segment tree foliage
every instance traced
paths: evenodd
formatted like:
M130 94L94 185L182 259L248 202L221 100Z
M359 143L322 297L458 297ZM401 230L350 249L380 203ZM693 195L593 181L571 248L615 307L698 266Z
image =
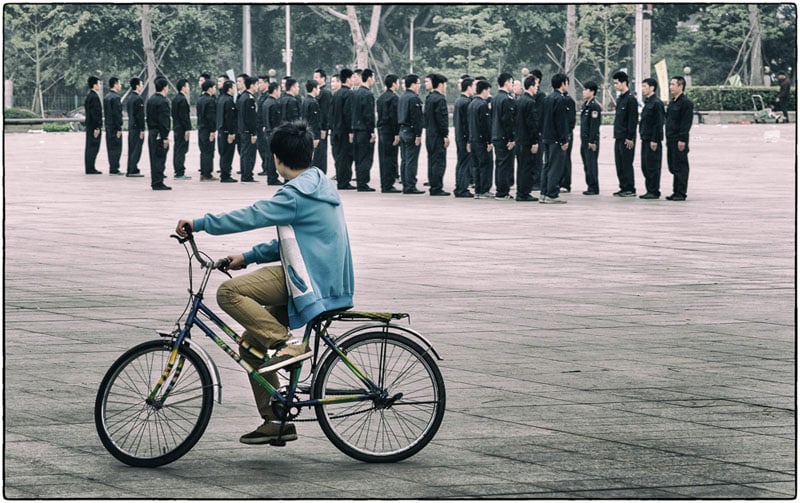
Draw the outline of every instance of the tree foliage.
M495 15L493 6L469 5L465 6L447 7L444 14L435 16L433 21L442 28L435 36L437 46L445 54L450 55L442 60L442 67L454 72L463 71L470 75L485 74L496 74L503 71L501 63L505 58L510 31L505 25L503 18Z

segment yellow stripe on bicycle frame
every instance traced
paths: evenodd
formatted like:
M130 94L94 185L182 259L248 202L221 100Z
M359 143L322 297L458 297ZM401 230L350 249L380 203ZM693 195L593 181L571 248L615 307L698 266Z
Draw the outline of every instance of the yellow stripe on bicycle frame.
M170 374L173 368L178 356L178 348L176 347L171 351L170 357L164 370L160 378L155 387L149 396L150 399L155 399L156 395Z

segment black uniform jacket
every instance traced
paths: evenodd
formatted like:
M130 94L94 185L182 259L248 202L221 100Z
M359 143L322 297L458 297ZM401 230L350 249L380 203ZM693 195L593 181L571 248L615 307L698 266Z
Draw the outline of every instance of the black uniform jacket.
M203 93L199 98L196 106L196 110L198 123L198 130L208 133L216 130L216 99L207 93Z
M637 123L638 119L638 105L636 99L627 91L618 97L616 104L616 108L614 124L614 130L613 135L615 139L630 140L634 140L636 136Z
M139 132L145 130L145 115L144 102L139 93L131 92L125 100L125 104L129 120L129 132Z
M178 93L172 101L172 113L173 127L176 134L182 136L187 131L192 130L192 125L190 117L190 107L187 99L182 93Z
M398 99L398 122L400 126L409 127L416 137L420 137L424 128L424 120L422 102L418 94L410 90L408 90Z
M321 116L319 103L317 101L313 96L304 96L301 108L301 116L308 124L309 129L312 133L314 139L316 140L320 139L321 125Z
M640 137L643 142L661 142L663 138L663 134L665 113L663 104L657 96L654 94L646 99L641 114L639 129Z
M488 102L479 96L476 96L471 102L468 107L468 115L469 139L470 143L487 144L491 142L492 128L491 112L489 108Z
M85 99L84 107L85 109L85 126L87 131L91 131L102 127L103 115L102 104L98 95L94 90L89 90Z
M673 98L668 105L665 122L665 132L667 140L674 140L689 143L689 133L692 125L693 115L693 102L682 93L677 99Z
M111 134L115 134L120 131L122 131L123 122L122 107L120 96L112 90L107 93L104 97L104 110L106 130Z
M429 96L427 100L427 105L425 109L425 123L428 136L435 136L439 138L447 138L449 134L449 122L447 104L445 96L437 91L433 91Z
M527 147L539 143L539 110L536 105L535 98L525 91L517 101L516 106L516 142Z
M569 114L575 115L574 109L570 109L570 100L558 91L554 91L545 98L542 109L542 140L546 143L554 143L563 145L571 142L572 131L569 126L570 123Z
M492 104L492 141L510 142L515 141L515 100L506 91L501 89L498 92Z
M395 92L387 90L379 97L376 104L378 116L377 126L380 132L387 135L396 136L399 134L398 109L399 98Z
M157 93L148 98L146 106L146 119L148 128L151 132L156 132L156 138L161 141L168 139L169 133L171 128L170 111L170 102L166 97Z
M373 133L375 129L375 99L373 93L366 87L362 86L353 91L352 104L351 130L356 131Z

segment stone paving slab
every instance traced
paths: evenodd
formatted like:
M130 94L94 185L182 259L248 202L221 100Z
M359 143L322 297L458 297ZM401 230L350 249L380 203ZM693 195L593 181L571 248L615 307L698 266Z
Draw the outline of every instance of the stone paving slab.
M584 197L579 155L573 157L573 189L562 206L349 192L342 195L353 248L359 309L409 311L413 326L437 346L448 393L448 410L436 439L415 457L394 465L369 465L350 459L333 447L315 422L298 424L301 440L281 449L240 445L237 437L258 423L245 375L207 341L201 342L221 367L224 403L216 405L208 430L194 449L178 461L155 470L132 469L114 460L99 443L92 418L96 390L106 369L124 350L170 328L186 304L185 253L168 237L178 218L239 208L275 192L264 184L200 184L197 178L198 152L193 143L186 160L193 181L168 181L172 192L151 192L148 179L82 175L82 134L4 134L5 212L4 329L4 496L11 499L84 498L364 499L796 498L796 327L795 323L796 133L794 125L693 127L689 200L683 203L617 198L610 126L601 128L600 197ZM271 230L216 237L200 235L200 246L215 257L242 250L275 235ZM449 149L445 189L454 186L455 149ZM671 176L664 167L662 193L670 194ZM420 159L420 183L425 180L425 152ZM97 167L107 173L104 148ZM148 172L146 151L140 166Z

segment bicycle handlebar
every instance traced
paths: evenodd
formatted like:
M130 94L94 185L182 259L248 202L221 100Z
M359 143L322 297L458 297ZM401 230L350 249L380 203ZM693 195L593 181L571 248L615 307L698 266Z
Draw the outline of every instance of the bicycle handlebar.
M186 223L183 228L187 235L184 239L176 234L172 234L171 237L176 238L181 245L188 241L191 247L194 257L196 257L201 266L219 270L229 276L227 269L232 260L226 257L216 261L212 260L205 261L202 257L204 255L199 251L195 242L192 228Z

